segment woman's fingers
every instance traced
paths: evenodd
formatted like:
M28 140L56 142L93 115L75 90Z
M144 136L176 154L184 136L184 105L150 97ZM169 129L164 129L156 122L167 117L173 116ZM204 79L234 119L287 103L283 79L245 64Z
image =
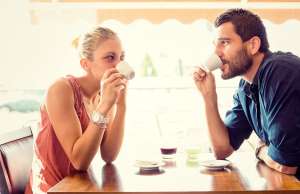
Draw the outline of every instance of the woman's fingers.
M107 83L111 83L118 79L121 79L125 77L121 74L119 73L114 73L110 74L110 75L106 80Z
M105 79L105 80L110 78L113 74L120 74L121 75L116 68L111 68L107 70L106 70L103 75L103 78L101 79Z
M117 88L122 85L123 88L127 87L126 86L126 84L124 80L120 78L118 79L116 79L112 82L110 84L113 88Z

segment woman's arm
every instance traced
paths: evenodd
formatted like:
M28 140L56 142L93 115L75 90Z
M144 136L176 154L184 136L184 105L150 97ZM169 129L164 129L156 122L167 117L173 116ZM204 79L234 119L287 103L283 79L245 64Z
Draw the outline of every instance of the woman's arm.
M120 150L123 140L124 134L125 118L126 108L124 107L116 107L116 110L115 115L113 119L105 133L101 146L101 154L102 158L106 163L110 163L115 160Z
M124 133L125 122L126 106L127 83L127 82L125 80L124 87L120 92L118 98L114 107L110 112L109 115L110 118L113 118L110 123L108 129L105 133L104 138L101 145L101 154L102 158L105 162L110 163L115 160L120 150L123 141Z
M73 92L71 87L67 81L62 79L53 84L49 89L47 94L46 101L46 108L52 125L59 142L73 165L77 170L87 170L94 156L98 150L105 130L100 128L96 125L90 122L84 133L82 133L81 124L75 110L74 105L74 101Z

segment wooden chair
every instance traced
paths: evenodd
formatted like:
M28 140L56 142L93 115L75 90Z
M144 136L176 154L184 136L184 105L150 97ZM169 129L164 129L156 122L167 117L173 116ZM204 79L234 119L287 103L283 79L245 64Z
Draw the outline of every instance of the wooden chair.
M0 194L15 194L24 193L26 185L29 179L29 175L30 173L33 155L33 138L32 131L30 127L22 127L24 128L0 135L0 141Z

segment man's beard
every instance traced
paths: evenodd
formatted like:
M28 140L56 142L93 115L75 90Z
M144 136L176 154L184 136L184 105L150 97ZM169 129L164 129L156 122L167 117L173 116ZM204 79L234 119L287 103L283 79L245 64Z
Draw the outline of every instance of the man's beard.
M248 55L246 51L246 49L242 48L242 49L238 51L236 55L233 59L232 61L223 60L223 64L228 64L229 68L229 70L226 75L223 73L221 77L224 79L228 79L245 74L250 68L252 65L253 60Z

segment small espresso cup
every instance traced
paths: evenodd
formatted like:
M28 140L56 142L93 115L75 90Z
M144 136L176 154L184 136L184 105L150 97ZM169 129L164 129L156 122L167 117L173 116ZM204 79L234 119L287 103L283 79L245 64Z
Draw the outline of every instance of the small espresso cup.
M222 63L222 62L218 55L214 53L210 55L205 61L203 65L200 65L201 69L202 69L207 72L210 72L216 69L221 67Z
M129 80L134 78L135 74L135 73L132 67L125 61L123 61L119 62L116 66L116 69L122 74Z

